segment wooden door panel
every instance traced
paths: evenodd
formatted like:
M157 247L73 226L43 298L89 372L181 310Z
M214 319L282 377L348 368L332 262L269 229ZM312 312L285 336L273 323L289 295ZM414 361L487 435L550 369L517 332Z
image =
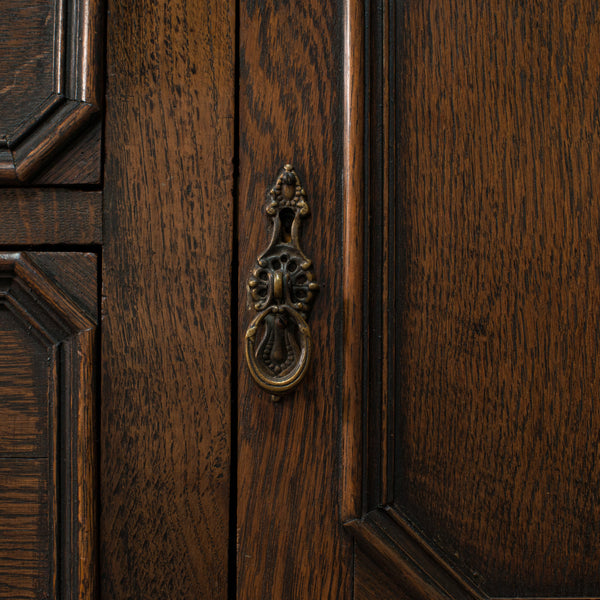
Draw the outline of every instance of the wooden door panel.
M0 436L0 597L7 600L56 598L89 599L94 598L96 573L95 446L94 438L95 332L97 316L97 279L95 255L76 253L3 253L0 257Z
M100 174L100 139L101 129L97 123L101 104L101 77L103 21L103 8L101 0L28 0L27 2L7 3L1 8L0 31L0 82L0 183L40 183L67 184L98 183Z
M363 413L363 445L346 451L348 473L358 457L364 465L344 491L360 506L348 523L375 562L387 569L409 594L424 598L557 597L596 597L600 590L597 514L599 503L597 446L600 417L594 402L598 385L599 212L594 196L599 175L597 156L600 68L588 58L600 49L600 17L588 3L573 1L560 4L486 2L484 3L431 2L384 3L384 16L367 10L365 82L372 102L364 108L384 129L383 161L372 161L383 146L368 130L366 194L387 198L387 205L367 204L371 225L383 224L382 233L366 232L368 299L362 307L373 337L364 354L369 374L363 400L347 401L346 415Z

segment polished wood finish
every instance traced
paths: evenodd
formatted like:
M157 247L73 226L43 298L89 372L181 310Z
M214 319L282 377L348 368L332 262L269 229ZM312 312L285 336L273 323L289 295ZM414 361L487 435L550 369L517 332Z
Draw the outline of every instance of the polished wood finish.
M294 392L275 403L252 380L239 353L238 500L238 598L347 598L351 592L350 565L351 541L339 524L337 446L340 435L336 357L340 351L341 306L338 298L341 282L341 89L337 83L343 50L341 40L342 7L339 3L310 0L304 3L242 2L240 16L240 63L239 304L239 337L241 341L252 316L247 304L245 282L258 253L268 244L264 211L273 174L286 163L293 164L305 188L312 215L303 226L303 250L312 260L321 289L312 309L310 326L315 348L307 376Z
M0 49L3 58L0 65L0 183L16 184L31 180L42 167L52 160L99 116L102 92L101 81L103 18L104 14L101 0L28 0L20 3L5 3L0 12ZM100 141L96 139L91 155L95 158L94 163L81 173L66 169L54 174L53 183L91 183L97 181ZM66 151L72 160L77 155L70 151ZM97 177L90 176L90 167Z
M96 516L95 391L95 357L97 309L97 263L95 255L75 253L0 253L0 260L0 444L0 598L8 600L22 599L69 598L76 600L91 600L96 597Z
M370 228L366 230L365 318L370 335L364 346L367 365L362 417L362 509L346 522L369 558L412 598L595 597L600 593L598 535L590 523L600 499L594 485L600 466L595 453L600 419L593 400L597 386L597 280L599 212L593 199L600 172L595 158L600 142L596 119L600 99L594 92L600 80L600 68L588 58L600 49L600 17L589 4L575 1L543 7L539 4L431 2L367 3L367 58L365 85L371 103L363 118L376 122L367 131L365 203L368 207ZM381 140L373 137L378 121L384 126L384 162L395 177L386 178L381 161L369 159L369 153L380 152ZM381 230L374 198L384 197L394 228ZM395 84L395 103L371 102L387 84ZM367 597L364 569L358 568L354 587ZM386 33L381 14L394 24ZM372 385L373 372L384 386Z
M102 391L101 514L102 599L135 598L219 599L227 596L228 570L231 374L231 302L234 79L234 4L220 1L190 2L183 0L109 1L105 185L104 205Z
M0 245L7 247L18 245L74 245L89 246L102 244L102 192L73 190L57 188L37 188L33 189L5 188L0 190Z
M493 598L599 598L598 480L600 412L596 410L600 227L597 203L600 85L600 13L583 0L502 2L351 0L288 2L155 0L109 1L106 138L102 140L101 38L103 9L98 0L28 0L0 9L0 100L0 182L0 302L0 599L187 598L354 598L358 600L489 600ZM244 334L252 318L245 287L253 262L269 243L264 208L274 174L287 163L295 165L312 210L301 242L322 288L310 315L314 349L307 375L297 389L275 403L253 383L242 357ZM100 472L96 483L94 385L97 365L101 365ZM104 316L102 354L95 363L98 297ZM104 275L99 283L97 256L73 250L98 251Z
M364 269L364 131L365 125L364 88L365 84L364 65L365 42L364 21L364 5L362 0L344 0L344 54L343 171L344 175L343 188L343 285L342 302L344 318L343 326L342 453L340 509L342 521L349 520L362 512L362 427L360 415L362 414L364 315L363 285Z

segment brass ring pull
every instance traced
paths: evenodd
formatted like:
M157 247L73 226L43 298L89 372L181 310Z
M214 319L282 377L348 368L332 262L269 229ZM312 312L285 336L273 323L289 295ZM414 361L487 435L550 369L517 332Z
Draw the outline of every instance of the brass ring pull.
M251 373L256 382L264 389L275 395L284 393L294 388L302 379L306 371L311 353L311 338L309 328L301 314L287 305L270 307L255 317L247 330L245 351L248 364ZM291 353L294 358L290 362L289 368L277 366L283 358L289 358L285 350L295 345L299 348ZM264 322L266 331L273 332L272 336L264 335L260 343L256 346L257 331ZM299 343L294 338L293 329L296 329ZM276 332L281 328L281 334L278 339ZM286 315L291 320L292 324L287 323ZM273 351L271 346L280 345ZM275 353L275 360L271 359Z
M245 355L251 375L260 387L271 393L273 400L296 387L306 373L311 355L312 340L307 320L318 286L315 281L311 262L302 251L299 244L300 220L310 213L305 199L306 195L292 166L286 164L269 194L266 211L272 222L271 240L267 249L259 256L248 281L248 291L253 307L259 314L255 316L247 330L245 338Z

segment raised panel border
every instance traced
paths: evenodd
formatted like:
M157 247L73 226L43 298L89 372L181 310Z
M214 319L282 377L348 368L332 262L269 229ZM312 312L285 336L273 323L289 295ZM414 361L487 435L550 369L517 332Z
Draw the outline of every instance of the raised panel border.
M48 278L28 257L25 252L0 253L0 301L19 319L36 330L37 334L52 350L51 368L56 374L54 387L50 391L56 408L61 403L60 439L54 441L51 460L56 466L53 472L60 498L51 492L49 502L55 505L53 512L54 544L51 579L55 597L71 600L93 600L96 596L97 581L96 560L96 539L97 525L95 495L95 481L96 463L94 430L95 360L96 326L95 320ZM58 447L62 450L59 458ZM60 535L61 544L57 544Z
M31 117L15 131L7 135L0 149L0 184L19 184L29 180L72 139L84 130L99 115L101 106L101 81L103 18L103 0L56 0L57 30L55 41L54 62L55 88L46 101L32 111Z

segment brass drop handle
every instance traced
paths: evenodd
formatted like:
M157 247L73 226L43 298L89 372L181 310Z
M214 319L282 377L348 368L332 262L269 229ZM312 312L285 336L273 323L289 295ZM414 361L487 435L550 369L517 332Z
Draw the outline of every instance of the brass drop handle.
M252 306L258 313L250 323L245 336L245 355L251 375L260 387L271 393L273 400L278 400L279 396L294 389L305 375L310 359L312 342L307 320L315 295L319 288L315 281L311 262L300 249L299 240L302 219L309 214L306 194L293 167L289 164L284 166L275 184L270 191L266 212L272 223L271 240L266 250L258 257L248 281L247 287Z

